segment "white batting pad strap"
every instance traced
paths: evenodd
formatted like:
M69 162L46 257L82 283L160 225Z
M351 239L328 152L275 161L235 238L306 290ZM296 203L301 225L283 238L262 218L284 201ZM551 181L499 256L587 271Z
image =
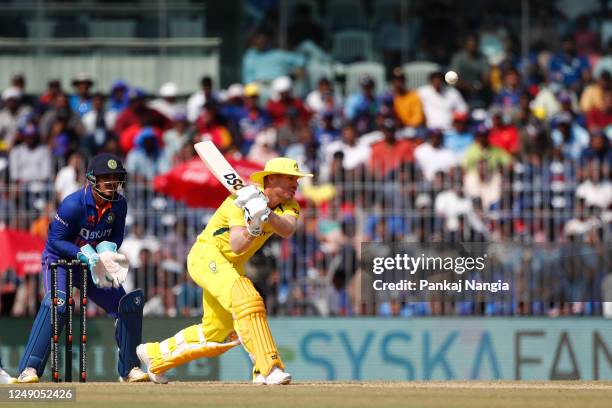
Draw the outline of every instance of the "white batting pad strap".
M202 345L206 344L206 340L203 328L204 327L200 326L198 328L198 335L200 344Z
M183 331L180 331L174 336L176 344L176 348L177 350L181 349L184 345L185 344L185 340L184 336Z
M160 349L160 351L164 359L168 359L170 356L171 355L169 345L169 341L168 339L159 343Z

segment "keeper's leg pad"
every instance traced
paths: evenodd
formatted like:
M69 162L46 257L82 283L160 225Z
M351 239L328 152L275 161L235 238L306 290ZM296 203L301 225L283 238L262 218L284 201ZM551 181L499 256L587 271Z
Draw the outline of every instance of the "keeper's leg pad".
M118 318L116 324L116 338L119 349L118 371L120 376L125 378L134 367L140 367L140 362L136 354L136 348L142 341L142 329L144 298L144 294L142 290L138 289L127 294L122 297L119 302L118 313Z
M204 357L215 357L240 344L240 341L236 339L235 335L229 337L222 343L207 341L201 324L197 324L182 330L172 337L161 342L157 343L147 343L147 354L151 361L149 368L152 373L159 374L193 360Z
M254 356L255 361L255 365L263 375L267 375L275 365L284 370L284 365L280 358L267 321L265 306L262 298L248 278L241 277L235 281L231 291L232 305L235 328L239 336L242 343L248 352Z

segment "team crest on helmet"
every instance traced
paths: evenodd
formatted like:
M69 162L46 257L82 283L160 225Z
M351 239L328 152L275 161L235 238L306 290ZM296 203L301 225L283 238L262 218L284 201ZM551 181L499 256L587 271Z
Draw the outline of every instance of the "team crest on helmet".
M208 266L209 266L209 269L214 273L216 273L217 269L217 267L215 261L211 261Z
M113 170L117 168L117 162L113 159L112 159L107 162L108 169L113 169Z
M300 170L299 169L298 164L296 163L294 163L294 166L293 166L296 171Z
M115 218L115 217L114 213L110 212L108 215L107 219L107 223L110 224L112 224Z

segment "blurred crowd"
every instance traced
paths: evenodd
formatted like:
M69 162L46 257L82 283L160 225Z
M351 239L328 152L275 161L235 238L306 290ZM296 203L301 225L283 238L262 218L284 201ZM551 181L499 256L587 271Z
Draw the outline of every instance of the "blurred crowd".
M300 201L306 209L296 235L288 241L272 241L250 264L249 273L265 297L271 314L348 315L363 313L387 315L458 313L456 309L424 308L416 313L402 298L386 299L372 309L362 310L359 287L359 244L365 241L462 242L545 244L577 243L608 251L612 229L612 39L599 32L591 20L581 17L572 22L566 33L548 33L544 19L533 27L534 46L527 56L513 53L507 27L486 25L467 33L442 70L429 73L428 83L410 90L404 69L388 65L388 81L378 84L373 76L362 75L357 92L347 92L343 76L321 77L310 90L304 69L309 57L298 49L325 54L325 47L316 47L317 37L292 38L290 50L271 49L267 30L256 30L243 59L243 81L222 89L205 75L192 94L179 94L174 82L164 83L159 90L142 90L118 79L109 90L96 88L96 80L83 72L68 85L52 79L41 96L28 93L25 77L16 74L1 95L0 126L0 224L44 237L56 204L83 184L83 169L88 158L99 152L111 152L123 157L130 178L125 190L130 204L128 234L122 248L133 265L130 286L146 286L148 315L198 315L202 293L186 276L184 264L190 245L204 225L211 209L189 209L152 191L153 178L194 157L193 142L210 139L224 152L261 164L280 155L296 159L303 170L316 174L312 182L300 186ZM0 295L5 299L33 298L15 288L36 286L7 272L1 276ZM557 305L537 311L544 314L586 313ZM451 87L443 79L446 68L457 72L460 80ZM2 306L3 313L24 314L32 310Z

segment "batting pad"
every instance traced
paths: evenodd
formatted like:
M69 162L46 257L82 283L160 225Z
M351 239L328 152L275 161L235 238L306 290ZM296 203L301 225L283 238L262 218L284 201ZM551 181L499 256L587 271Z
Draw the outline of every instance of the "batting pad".
M248 278L241 277L235 281L231 293L235 329L238 333L242 343L249 353L253 355L255 360L255 365L263 375L267 375L275 365L284 370L284 365L280 358L267 321L265 306L262 298Z
M215 357L240 344L239 340L229 341L221 343L206 341L203 329L201 324L197 324L182 330L174 336L159 343L147 343L147 354L151 359L151 363L149 369L155 374L159 374L193 360L204 357Z

